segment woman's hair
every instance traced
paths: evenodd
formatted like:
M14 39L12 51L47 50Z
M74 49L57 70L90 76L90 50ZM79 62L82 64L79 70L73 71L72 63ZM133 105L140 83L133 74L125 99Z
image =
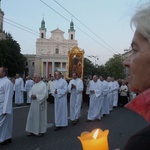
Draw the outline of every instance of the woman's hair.
M136 12L131 19L130 26L131 24L131 29L133 24L136 28L136 30L140 33L150 42L150 3L146 4L145 4L140 7Z

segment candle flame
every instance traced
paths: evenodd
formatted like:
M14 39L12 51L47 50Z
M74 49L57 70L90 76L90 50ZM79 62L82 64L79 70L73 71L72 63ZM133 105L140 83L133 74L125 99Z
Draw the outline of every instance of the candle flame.
M93 138L96 139L98 135L99 130L97 129L94 133Z

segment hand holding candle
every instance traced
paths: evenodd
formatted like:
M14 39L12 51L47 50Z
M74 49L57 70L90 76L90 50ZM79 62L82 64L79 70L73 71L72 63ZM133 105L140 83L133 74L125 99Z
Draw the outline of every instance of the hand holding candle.
M109 130L102 131L101 129L95 129L91 132L82 132L80 137L77 138L81 141L83 149L84 150L109 150L108 144L108 140L107 138L109 131Z

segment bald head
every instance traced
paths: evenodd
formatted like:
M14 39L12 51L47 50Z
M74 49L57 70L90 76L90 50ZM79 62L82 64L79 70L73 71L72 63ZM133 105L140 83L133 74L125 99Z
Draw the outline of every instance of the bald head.
M34 76L34 82L37 83L41 81L41 76L39 74L35 73Z
M0 67L0 78L4 78L2 77L7 76L7 72L8 72L7 68L3 67Z
M96 75L93 76L93 81L96 82L97 82L98 76Z

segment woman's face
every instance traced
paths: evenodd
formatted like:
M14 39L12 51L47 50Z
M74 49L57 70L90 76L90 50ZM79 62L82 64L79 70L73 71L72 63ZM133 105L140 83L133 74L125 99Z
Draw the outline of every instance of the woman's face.
M128 80L130 90L136 92L140 93L144 91L149 88L150 88L150 44L147 39L146 39L137 31L136 30L132 41L131 47L132 45L132 52L130 56L124 60L123 64L127 69L128 73L129 71Z

